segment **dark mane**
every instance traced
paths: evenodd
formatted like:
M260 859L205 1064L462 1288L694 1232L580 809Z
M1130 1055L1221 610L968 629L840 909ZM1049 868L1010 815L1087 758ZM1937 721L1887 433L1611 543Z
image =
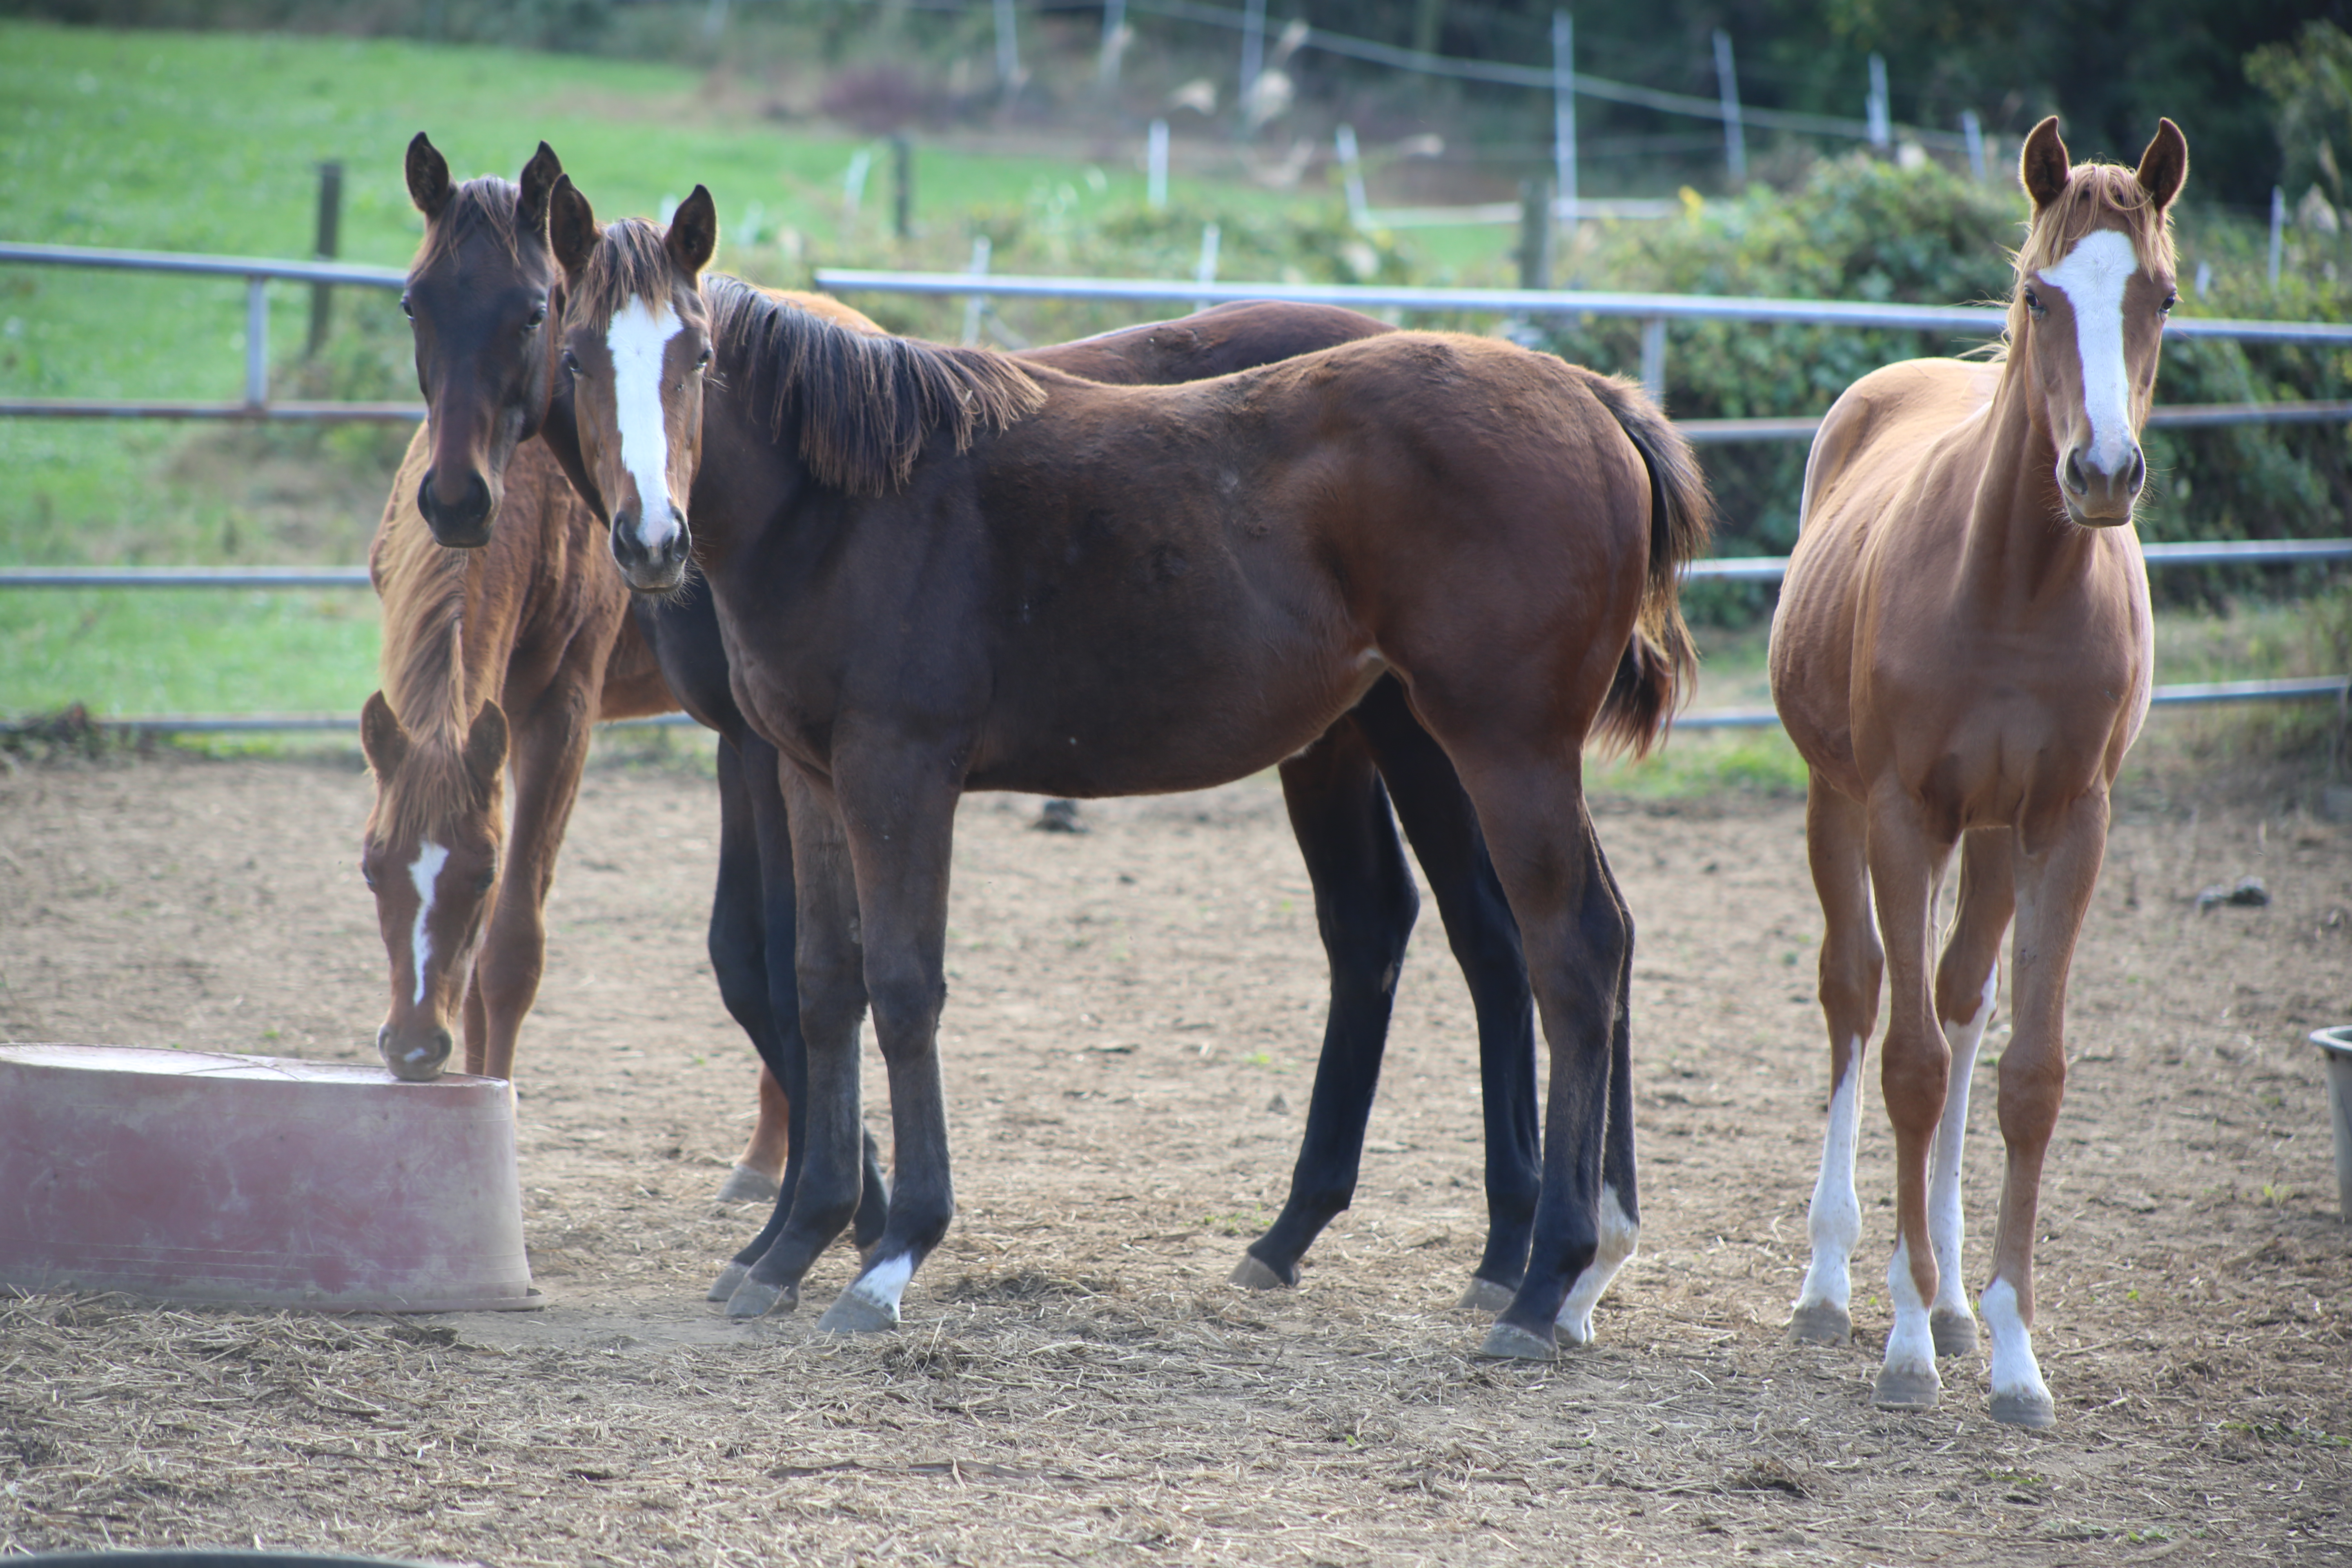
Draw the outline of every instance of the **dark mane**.
M803 458L822 482L856 495L881 495L904 486L925 440L935 429L947 429L961 452L981 433L1003 429L1040 405L1045 393L1017 363L996 353L855 331L730 277L713 274L703 282L715 354L727 384L764 415L776 439L793 435Z
M411 276L452 259L464 243L476 235L485 235L510 258L518 258L520 237L516 220L520 188L504 178L489 175L468 180L452 190L438 217L427 222L424 239L409 269Z

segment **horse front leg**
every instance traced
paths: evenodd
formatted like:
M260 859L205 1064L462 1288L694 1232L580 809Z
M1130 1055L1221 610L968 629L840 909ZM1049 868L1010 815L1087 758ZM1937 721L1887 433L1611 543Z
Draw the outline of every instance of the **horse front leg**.
M544 969L545 936L543 909L588 752L595 691L602 671L572 670L543 695L516 729L510 754L514 805L504 867L473 974L466 1016L468 1071L509 1080L521 1022L532 1005Z
M1960 1180L1973 1070L1999 991L1999 945L2014 907L2011 834L2003 828L1972 830L1963 838L1958 902L1954 926L1937 969L1935 1014L1952 1056L1944 1110L1934 1140L1928 1203L1929 1225L1937 1268L1938 1287L1930 1313L1931 1332L1938 1357L1966 1354L1977 1348L1977 1327L1968 1303L1964 1272L1965 1218Z
M1516 922L1480 830L1475 808L1444 750L1412 715L1399 684L1391 677L1377 684L1356 710L1404 832L1426 877L1454 956L1470 990L1478 1033L1488 1229L1484 1254L1458 1306L1492 1314L1507 1308L1525 1273L1541 1180L1533 1004ZM1631 1172L1630 1087L1624 1139L1625 1170Z
M796 1306L801 1279L820 1252L851 1222L862 1197L858 1028L866 1005L855 878L838 806L829 788L790 763L777 767L789 836L791 870L782 886L793 900L792 921L782 929L794 943L793 996L799 1019L799 1050L785 1049L777 1063L791 1106L791 1145L774 1215L744 1253L755 1255L728 1295L727 1315L739 1321ZM725 1285L746 1257L740 1253L719 1281Z
M2032 1350L2034 1238L2042 1171L2063 1098L2065 1075L2063 1014L2071 959L2102 863L2110 807L2104 790L2075 802L2044 844L2032 844L2023 827L2016 835L2017 925L2013 958L2011 1038L2000 1061L1999 1116L2007 1155L1991 1279L1979 1300L1990 1337L1991 1414L1996 1421L2037 1428L2055 1424L2054 1405Z
M1807 800L1807 847L1811 872L1826 924L1819 963L1818 994L1828 1029L1831 1052L1831 1095L1822 1153L1808 1212L1810 1262L1790 1323L1790 1338L1798 1342L1843 1345L1851 1339L1851 1258L1860 1239L1861 1212L1854 1181L1860 1120L1859 1074L1875 1022L1885 958L1874 926L1865 847L1867 822L1862 808L1816 772L1811 778Z
M954 1212L946 1114L938 1052L938 1026L945 997L944 956L954 811L960 790L935 752L893 748L880 756L835 753L835 778L854 872L864 946L864 982L890 1086L894 1142L893 1175L887 1220L860 1274L818 1321L820 1331L873 1333L898 1326L903 1290L922 1261L943 1237Z
M1359 1176L1363 1141L1381 1064L1397 981L1419 902L1371 754L1357 724L1344 717L1319 742L1281 764L1280 776L1296 838L1314 889L1318 927L1330 973L1330 995L1326 1029L1291 1189L1276 1224L1251 1244L1229 1281L1259 1290L1296 1285L1299 1258L1331 1218L1349 1206Z
M1928 1164L1947 1100L1951 1052L1935 1020L1927 971L1934 893L1951 845L1937 842L1927 828L1921 806L1895 785L1878 790L1870 804L1867 858L1888 972L1888 1026L1882 1055L1882 1087L1895 1141L1896 1241L1886 1276L1894 1316L1873 1398L1881 1408L1920 1412L1936 1407L1941 1391L1928 1310L1938 1290L1938 1272L1927 1219Z

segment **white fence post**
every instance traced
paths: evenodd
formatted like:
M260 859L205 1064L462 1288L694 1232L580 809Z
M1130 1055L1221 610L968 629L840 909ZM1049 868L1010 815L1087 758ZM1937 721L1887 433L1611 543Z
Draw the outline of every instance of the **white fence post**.
M1156 119L1150 123L1147 142L1147 202L1150 208L1158 210L1166 208L1169 197L1169 124L1164 119Z
M864 192L872 163L873 153L871 146L859 148L853 155L845 175L842 227L845 238L854 236Z
M1965 110L1960 116L1960 122L1973 178L1980 184L1986 180L1986 152L1980 118L1974 110Z
M1205 285L1214 282L1217 272L1221 245L1221 226L1214 221L1205 225L1202 236L1201 249L1194 279L1196 283ZM1195 311L1207 309L1213 301L1197 299L1192 306Z
M982 321L989 307L988 296L976 292L967 297L961 340L963 346L974 346L979 343ZM976 279L984 279L989 271L992 247L991 239L983 234L974 238L968 273Z
M1125 21L1125 0L1105 0L1098 71L1098 89L1106 98L1114 97L1118 88L1122 58L1129 38L1129 30Z
M259 276L247 277L245 402L249 408L259 409L268 402L268 324L267 279Z
M1568 238L1574 239L1580 213L1577 177L1576 129L1575 125L1572 19L1570 13L1561 9L1553 14L1553 89L1555 100L1555 180Z
M1244 16L1239 94L1236 101L1244 114L1253 100L1258 79L1263 69L1265 44L1265 0L1246 0Z
M1335 132L1335 148L1341 168L1344 193L1351 226L1360 229L1370 226L1369 207L1357 137L1351 125L1340 124Z
M2282 188L2274 185L2271 200L2268 247L2268 283L2274 290L2280 283L2283 251L2283 237L2286 210Z
M1887 151L1891 144L1891 120L1885 65L1882 55L1874 52L1869 56L1870 86L1866 100L1866 121L1869 143L1881 152Z
M1713 33L1714 52L1724 119L1727 159L1730 184L1736 188L1745 184L1748 175L1743 124L1735 69L1732 42L1727 31L1718 27Z
M1665 386L1666 320L1662 317L1650 317L1643 322L1640 378L1644 391L1652 401L1663 407Z
M1020 62L1013 0L994 0L993 10L997 72L1003 95L1007 100L1016 94L1025 78Z

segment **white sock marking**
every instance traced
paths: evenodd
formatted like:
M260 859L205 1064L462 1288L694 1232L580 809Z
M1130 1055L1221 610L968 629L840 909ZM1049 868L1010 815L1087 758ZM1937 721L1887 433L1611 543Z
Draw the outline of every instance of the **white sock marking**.
M1927 1302L1923 1301L1910 1270L1907 1238L1898 1241L1888 1268L1887 1281L1895 1319L1887 1337L1885 1368L1922 1374L1931 1386L1940 1387Z
M2064 292L2074 312L2085 409L2094 434L2087 457L2105 475L2115 476L2126 465L2132 447L2128 375L2124 356L2122 307L2126 284L2138 266L2130 237L2117 230L2099 230L2084 237L2060 264L2038 272L2039 279Z
M2015 1288L2006 1279L1996 1278L1984 1292L1979 1302L1991 1342L1990 1374L1993 1395L2012 1394L2039 1404L2051 1401L2032 1347L2031 1332L2023 1321Z
M667 426L661 397L665 352L668 341L682 330L683 322L665 300L657 314L634 295L608 323L607 346L614 365L615 402L623 462L635 481L639 500L638 542L650 552L665 546L677 532L668 490Z
M1572 1344L1584 1345L1593 1342L1592 1311L1623 1263L1633 1256L1638 1245L1639 1225L1628 1215L1613 1184L1603 1183L1598 1214L1598 1244L1594 1258L1575 1280L1555 1321L1559 1330Z
M1813 1251L1796 1309L1829 1304L1845 1311L1850 1306L1850 1258L1860 1239L1860 1209L1855 1186L1855 1166L1859 1123L1858 1076L1863 1055L1859 1037L1851 1043L1846 1071L1833 1089L1820 1169L1809 1212L1809 1234Z
M898 1321L900 1297L914 1270L915 1263L910 1255L901 1254L876 1263L849 1287L849 1291L882 1308L893 1322Z
M1931 1152L1931 1183L1927 1204L1930 1237L1939 1277L1934 1309L1940 1312L1965 1316L1969 1311L1963 1283L1964 1217L1960 1180L1971 1081L1974 1067L1998 991L1999 971L1996 963L1985 983L1979 1008L1971 1018L1944 1026L1952 1058L1947 1101Z
M420 1005L425 1002L427 971L431 956L431 942L427 921L434 904L438 876L448 858L449 850L427 840L421 845L419 855L409 869L409 876L421 899L412 931L412 951L415 972L415 1005Z

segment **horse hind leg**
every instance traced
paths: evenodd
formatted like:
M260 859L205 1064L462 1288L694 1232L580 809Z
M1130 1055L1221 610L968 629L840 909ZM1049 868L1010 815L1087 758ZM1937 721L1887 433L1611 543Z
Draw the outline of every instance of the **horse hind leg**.
M1951 1068L1943 1114L1934 1140L1928 1198L1929 1228L1939 1278L1928 1321L1937 1356L1969 1354L1978 1345L1977 1325L1967 1299L1964 1271L1964 1218L1960 1178L1973 1070L1999 991L1999 945L2015 903L2010 835L2008 829L1979 829L1963 839L1958 912L1936 979L1937 1016L1951 1053Z
M778 1195L787 1151L789 1101L773 1068L775 1021L770 1010L765 933L761 907L760 850L746 784L744 758L733 741L719 739L715 760L720 806L718 868L706 944L723 1004L754 1046L761 1063L758 1078L758 1121L749 1142L716 1195L719 1202L773 1202ZM710 1300L724 1300L740 1281L740 1275L713 1286Z
M1826 922L1819 965L1819 994L1830 1038L1832 1090L1822 1158L1808 1213L1811 1261L1789 1324L1790 1337L1797 1342L1843 1345L1851 1339L1851 1258L1860 1238L1861 1210L1855 1188L1855 1163L1860 1121L1860 1070L1875 1022L1885 955L1873 924L1863 810L1815 773L1808 789L1807 845L1811 874Z
M1507 1308L1525 1273L1541 1179L1533 1009L1517 924L1480 831L1475 808L1444 750L1412 715L1393 677L1378 683L1356 710L1405 835L1423 868L1457 964L1470 990L1478 1033L1488 1230L1484 1253L1457 1307L1494 1315Z
M1330 969L1330 998L1325 1035L1289 1195L1273 1226L1251 1244L1229 1282L1258 1290L1297 1284L1298 1260L1330 1219L1349 1205L1358 1179L1364 1135L1381 1063L1398 977L1419 904L1381 784L1358 725L1344 718L1319 743L1282 764L1281 777L1294 831L1314 889L1318 929Z
M1607 1119L1603 1134L1597 1248L1593 1260L1575 1279L1555 1321L1559 1333L1573 1344L1586 1345L1594 1342L1593 1310L1615 1277L1637 1249L1640 1228L1633 1138L1630 1048L1630 1003L1633 946L1632 916L1604 857L1597 859L1603 882L1622 912L1628 939L1623 946L1611 1030Z

